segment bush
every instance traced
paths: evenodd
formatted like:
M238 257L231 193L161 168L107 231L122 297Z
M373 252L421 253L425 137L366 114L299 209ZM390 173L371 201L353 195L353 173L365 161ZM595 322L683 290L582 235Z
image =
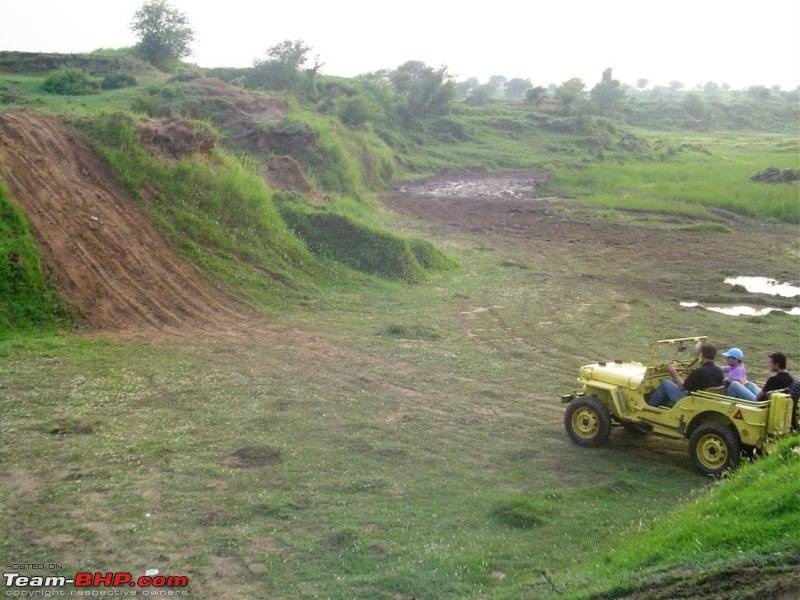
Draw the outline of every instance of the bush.
M380 110L370 101L362 95L357 95L340 100L337 104L337 115L341 122L348 126L359 127L364 125L368 122L373 122L380 119Z
M105 76L100 85L103 90L108 90L119 89L127 87L134 87L137 85L137 81L133 75L126 73L115 73Z
M62 95L84 95L96 93L99 88L98 82L92 79L87 71L83 69L68 67L63 67L47 75L42 87L46 92Z
M62 302L47 280L36 245L31 234L27 220L21 210L12 205L1 182L0 185L0 337L11 331L41 328L52 328L67 316L66 310Z
M408 240L388 232L359 223L345 216L320 209L309 209L295 204L285 203L280 208L285 221L298 237L303 240L314 254L339 262L359 271L386 278L410 282L423 281L427 276L426 269L443 269L452 267L455 263L442 254L429 243L419 240Z

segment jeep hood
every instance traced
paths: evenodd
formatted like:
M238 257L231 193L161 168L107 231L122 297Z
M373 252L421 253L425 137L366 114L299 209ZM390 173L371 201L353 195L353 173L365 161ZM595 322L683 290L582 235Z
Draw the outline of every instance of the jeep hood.
M583 366L580 368L578 376L579 383L589 385L593 382L601 382L631 389L637 389L641 384L644 377L646 368L644 364L637 362L601 362Z

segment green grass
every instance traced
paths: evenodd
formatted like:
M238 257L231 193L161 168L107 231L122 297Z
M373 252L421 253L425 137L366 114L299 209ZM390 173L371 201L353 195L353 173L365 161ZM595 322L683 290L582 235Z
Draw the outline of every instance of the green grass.
M751 181L751 177L768 166L799 169L800 161L797 152L787 149L783 137L741 133L735 140L716 134L692 137L687 150L680 151L662 161L596 165L583 170L557 169L553 171L552 184L587 195L579 200L590 205L680 215L695 218L707 216L709 210L717 209L761 219L773 219L793 223L800 223L800 198L796 184L764 184ZM672 134L670 148L674 148L681 136Z
M154 73L136 73L138 86L113 90L101 90L97 93L78 96L64 96L43 91L42 86L46 78L44 75L0 72L0 109L33 109L44 112L55 112L60 114L75 115L96 114L113 110L129 110L135 97L142 93L143 88L159 79ZM98 84L103 78L97 77Z
M653 312L660 314L659 330L712 332L729 326L725 316L670 310L668 299L646 298L630 304L630 313L611 327L591 328L619 316L617 283L605 280L585 289L574 285L581 257L565 251L558 261L539 261L527 247L478 248L467 240L449 237L437 241L463 260L463 268L416 287L376 280L357 289L328 287L331 300L326 309L284 311L270 329L241 338L150 343L74 337L15 338L0 343L0 380L5 432L0 450L9 475L3 479L2 552L36 562L65 562L75 569L100 570L158 568L164 573L189 575L193 594L223 598L265 595L272 597L561 597L572 581L586 585L600 541L637 536L642 522L660 566L683 557L679 535L657 547L661 534L705 513L679 514L650 532L649 524L709 489L715 490L705 511L724 488L694 473L684 443L615 432L606 447L590 451L571 444L562 429L558 395L573 385L575 365L614 349L614 356L635 357L646 351ZM768 319L757 328L739 328L739 343L755 353L790 344L794 334L782 319ZM771 492L772 505L735 490L742 502L763 507L740 537L747 544L762 515L780 504L780 481L747 493ZM701 530L706 549L728 532L730 520L720 513L720 527ZM613 585L631 585L623 561L613 563ZM755 551L781 549L780 539L771 534ZM617 554L603 545L599 559ZM703 553L696 553L696 568L703 569Z
M582 591L568 595L573 598L615 597L647 587L667 574L683 571L682 577L689 581L711 565L711 571L726 572L733 578L747 566L776 564L785 565L800 562L800 543L793 533L800 524L800 435L781 439L768 457L743 466L734 474L705 493L668 511L660 518L635 526L612 545L589 557L585 565L575 574L584 580Z
M0 181L0 299L0 337L9 336L11 332L29 330L51 330L68 321L67 311L57 292L47 278L41 262L39 251L32 236L26 217L9 199L5 188Z

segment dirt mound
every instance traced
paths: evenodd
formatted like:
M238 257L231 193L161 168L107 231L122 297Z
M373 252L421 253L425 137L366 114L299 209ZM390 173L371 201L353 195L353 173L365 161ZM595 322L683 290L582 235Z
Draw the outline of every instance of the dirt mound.
M0 178L5 183L11 198L27 215L47 268L78 322L99 330L115 332L154 331L177 333L191 329L210 331L236 330L247 312L200 277L193 267L183 262L152 223L144 211L108 172L103 161L90 147L85 139L54 117L26 111L0 113Z
M796 558L790 556L786 564L779 565L735 563L721 566L707 574L688 569L674 569L644 581L641 586L626 593L617 590L611 595L603 594L592 596L591 600L604 600L611 597L620 600L657 600L665 598L679 598L687 600L700 600L712 598L735 598L739 600L760 600L766 598L774 600L789 600L796 599L800 576Z
M272 186L282 190L297 192L317 201L323 200L314 190L297 160L291 157L301 155L310 148L315 149L320 146L317 134L303 127L299 128L292 126L282 129L265 128L264 123L283 121L288 111L288 101L269 97L242 89L217 78L209 77L198 77L184 84L191 90L191 98L201 107L199 113L205 115L233 141L235 146L242 146L261 154L285 156L274 156L264 165L262 175Z
M162 121L144 120L139 123L139 133L142 143L153 152L175 159L198 154L207 155L214 147L217 141L210 131L201 129L182 119L176 118L171 118Z
M288 104L285 100L272 98L246 91L219 79L211 77L195 78L186 84L192 89L192 95L201 101L212 102L220 111L215 119L225 125L244 119L251 122L268 121L278 121L284 118L288 110Z
M295 159L288 157L271 157L265 167L263 173L270 186L281 190L297 192L304 195L313 195L313 190L311 185L303 173L299 164Z

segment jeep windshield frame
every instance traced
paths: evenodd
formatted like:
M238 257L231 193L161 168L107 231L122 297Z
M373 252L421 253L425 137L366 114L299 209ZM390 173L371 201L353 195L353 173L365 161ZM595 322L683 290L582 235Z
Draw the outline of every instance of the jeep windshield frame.
M668 364L677 364L689 369L695 364L699 364L700 360L700 346L706 343L707 337L697 337L681 338L662 340L657 341L653 346L647 366L652 369L664 366Z

